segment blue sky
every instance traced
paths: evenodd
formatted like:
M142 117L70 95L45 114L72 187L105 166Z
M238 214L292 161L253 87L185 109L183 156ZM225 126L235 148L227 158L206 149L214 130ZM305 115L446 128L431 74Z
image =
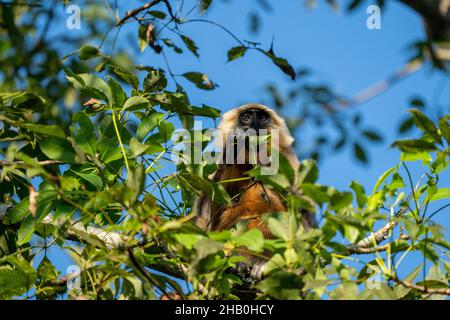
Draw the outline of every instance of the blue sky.
M344 12L336 12L322 2L314 9L307 9L302 1L277 0L274 12L267 14L259 10L264 19L261 32L256 36L248 33L248 16L255 6L255 1L234 0L225 2L215 0L205 18L218 22L243 39L262 43L267 50L274 36L274 53L287 59L294 67L309 67L316 77L332 86L337 92L350 96L385 78L403 66L412 54L408 46L413 42L424 38L422 21L414 12L394 1L389 1L386 10L382 15L382 30L370 30L366 28L367 16L364 5L351 15ZM178 55L168 52L168 60L174 73L179 74L190 71L203 71L220 86L214 91L202 91L187 83L183 83L194 105L206 104L225 111L244 103L253 102L267 102L262 90L268 82L276 83L280 88L288 88L291 80L262 55L251 51L243 58L226 64L226 54L229 48L237 45L235 40L218 28L204 23L193 23L182 26L184 32L193 38L199 47L200 61L190 54ZM401 120L407 113L409 98L418 94L432 106L430 116L436 119L436 106L443 106L449 111L450 92L447 78L429 68L425 68L395 86L385 93L366 103L355 108L362 112L365 126L376 128L385 135L384 143L369 148L371 164L367 166L355 162L349 150L334 154L328 154L320 164L320 183L348 190L351 180L356 180L365 186L366 191L370 191L380 174L398 162L399 152L388 147L397 138L396 131ZM148 49L141 55L137 48L136 23L131 23L122 29L117 41L142 64L165 66L163 59ZM51 258L63 270L72 262L61 255L58 250L52 250ZM127 1L126 8L124 2L119 1L121 17L125 11L140 5L141 1ZM434 219L448 228L450 224L450 218L443 212ZM413 164L412 171L414 181L422 174L419 166ZM450 177L446 172L441 178L440 185L449 187ZM407 263L411 267L417 260L413 259ZM213 126L209 120L203 126ZM186 1L188 8L192 1ZM302 144L302 137L296 139Z

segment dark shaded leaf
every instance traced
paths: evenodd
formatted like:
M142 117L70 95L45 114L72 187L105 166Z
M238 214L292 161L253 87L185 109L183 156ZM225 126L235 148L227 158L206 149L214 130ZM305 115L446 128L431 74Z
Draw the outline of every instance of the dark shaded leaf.
M434 124L425 114L418 110L410 110L410 112L413 116L414 121L417 126L418 127L424 132L428 134L431 137L438 143L442 143L442 139L438 131L438 129Z
M402 151L407 153L411 153L427 151L432 151L436 150L436 146L432 143L427 141L421 140L416 140L410 139L412 140L399 140L395 142L390 146L398 148Z
M352 188L355 193L356 197L359 208L365 208L363 207L367 204L367 200L368 200L363 186L357 182L352 180L351 185L350 183L351 190Z
M367 163L368 161L368 159L365 151L361 145L359 143L355 142L353 145L353 151L356 158L357 159L361 162L363 163Z
M130 84L133 88L137 90L139 85L139 81L137 77L131 72L123 68L118 66L110 65L110 71L113 73L123 81Z
M230 49L227 54L228 60L228 61L232 61L239 58L244 56L247 50L247 47L243 46L238 46Z
M296 80L296 74L294 69L293 68L286 59L278 57L274 54L272 49L268 51L265 51L261 49L256 49L261 52L272 60L273 63L277 66L286 74L290 76L292 80Z
M57 160L69 163L75 163L76 153L70 143L66 140L61 138L55 137L49 137L39 143L40 147L42 151L48 158L53 160Z
M212 90L216 87L215 83L214 83L210 80L209 79L207 75L199 72L189 72L181 75L191 82L195 84L198 88L206 90Z
M203 12L207 11L210 6L212 2L212 0L201 0L200 3L200 8L202 12Z
M82 60L87 60L93 58L98 57L102 55L99 49L95 47L87 45L84 46L78 50L79 54L79 58Z
M190 52L196 56L198 59L199 57L198 48L195 43L192 39L184 35L180 35L181 38L184 43Z
M381 135L376 132L372 130L364 130L362 133L365 137L374 142L381 142L383 139Z
M399 133L404 133L408 131L413 128L414 124L414 121L412 117L407 117L402 121L398 130Z

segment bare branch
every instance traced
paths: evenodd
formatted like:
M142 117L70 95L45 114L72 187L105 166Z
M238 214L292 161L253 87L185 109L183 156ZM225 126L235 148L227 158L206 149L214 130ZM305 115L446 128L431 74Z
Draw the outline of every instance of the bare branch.
M22 161L16 161L0 160L0 167L6 166L10 166L17 165L22 166L27 165ZM65 164L64 162L55 160L46 160L44 161L39 161L38 164L42 166L46 166L58 164Z
M378 244L386 239L387 239L390 230L394 228L398 223L395 221L389 221L386 225L381 228L367 237L361 240L355 244L353 245L348 246L348 247L352 252L353 248L355 251L362 248L370 248L374 246L374 244Z
M403 281L398 278L399 277L393 276L395 277L391 277L392 280L398 283L407 288L409 288L428 294L435 294L450 295L450 288L430 288L423 286L417 285L408 281Z
M147 3L142 6L127 12L123 18L116 24L116 26L120 26L124 24L126 21L132 17L134 17L139 14L139 13L152 7L161 2L163 0L154 0L152 1Z
M140 13L162 2L166 5L169 14L172 19L176 21L177 19L176 15L174 13L171 5L170 4L169 0L154 0L152 1L147 3L142 6L127 12L123 18L118 22L117 22L116 26L120 26L124 24L127 20L133 17L135 17Z
M387 251L389 247L392 243L387 243L387 244L379 246L371 247L364 247L352 246L348 247L348 250L353 254L370 254L378 252ZM404 240L408 240L410 236L406 235L401 235L396 241Z
M383 80L378 82L371 86L358 93L353 97L349 99L344 99L338 102L343 107L350 107L354 106L359 105L368 101L385 92L398 82L404 79L410 75L418 71L423 65L421 61L417 60L413 60L405 65L404 67L394 73L394 74Z
M94 237L99 240L109 249L115 249L130 246L131 241L121 234L120 233L107 231L101 228L90 226L85 227L81 222L73 222L73 221L62 223L56 222L53 215L47 215L42 221L43 224L51 225L58 228L62 228L66 226L65 232L69 238L77 240L86 240L90 238Z

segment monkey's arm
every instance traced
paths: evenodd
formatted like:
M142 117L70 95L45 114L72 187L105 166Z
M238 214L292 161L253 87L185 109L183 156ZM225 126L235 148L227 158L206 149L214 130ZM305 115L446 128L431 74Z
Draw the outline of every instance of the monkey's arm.
M219 215L218 220L214 225L214 230L222 230L229 229L240 221L248 218L249 217L248 213L248 209L246 205L238 203L234 206L222 212L220 216Z

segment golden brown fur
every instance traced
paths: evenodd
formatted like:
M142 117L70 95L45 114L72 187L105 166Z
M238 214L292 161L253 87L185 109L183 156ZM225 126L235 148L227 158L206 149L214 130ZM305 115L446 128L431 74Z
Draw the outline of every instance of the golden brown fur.
M251 179L232 182L223 182L223 185L233 200L232 206L228 207L214 203L207 195L198 198L194 209L198 213L194 223L205 230L219 231L231 228L239 222L244 220L248 221L248 227L260 229L266 239L272 237L267 227L263 222L264 213L286 211L287 207L281 195L271 188ZM291 146L294 140L290 134L284 120L273 110L263 105L257 104L248 104L224 113L218 128L217 146L222 150L226 150L227 131L237 128L240 113L248 109L260 109L269 114L271 122L269 130L278 129L280 133L278 141L273 141L275 146L279 146L279 150L288 160L296 173L299 166L299 161L292 151ZM217 172L210 177L214 182L232 180L246 177L245 173L254 167L250 164L234 164L220 164Z

